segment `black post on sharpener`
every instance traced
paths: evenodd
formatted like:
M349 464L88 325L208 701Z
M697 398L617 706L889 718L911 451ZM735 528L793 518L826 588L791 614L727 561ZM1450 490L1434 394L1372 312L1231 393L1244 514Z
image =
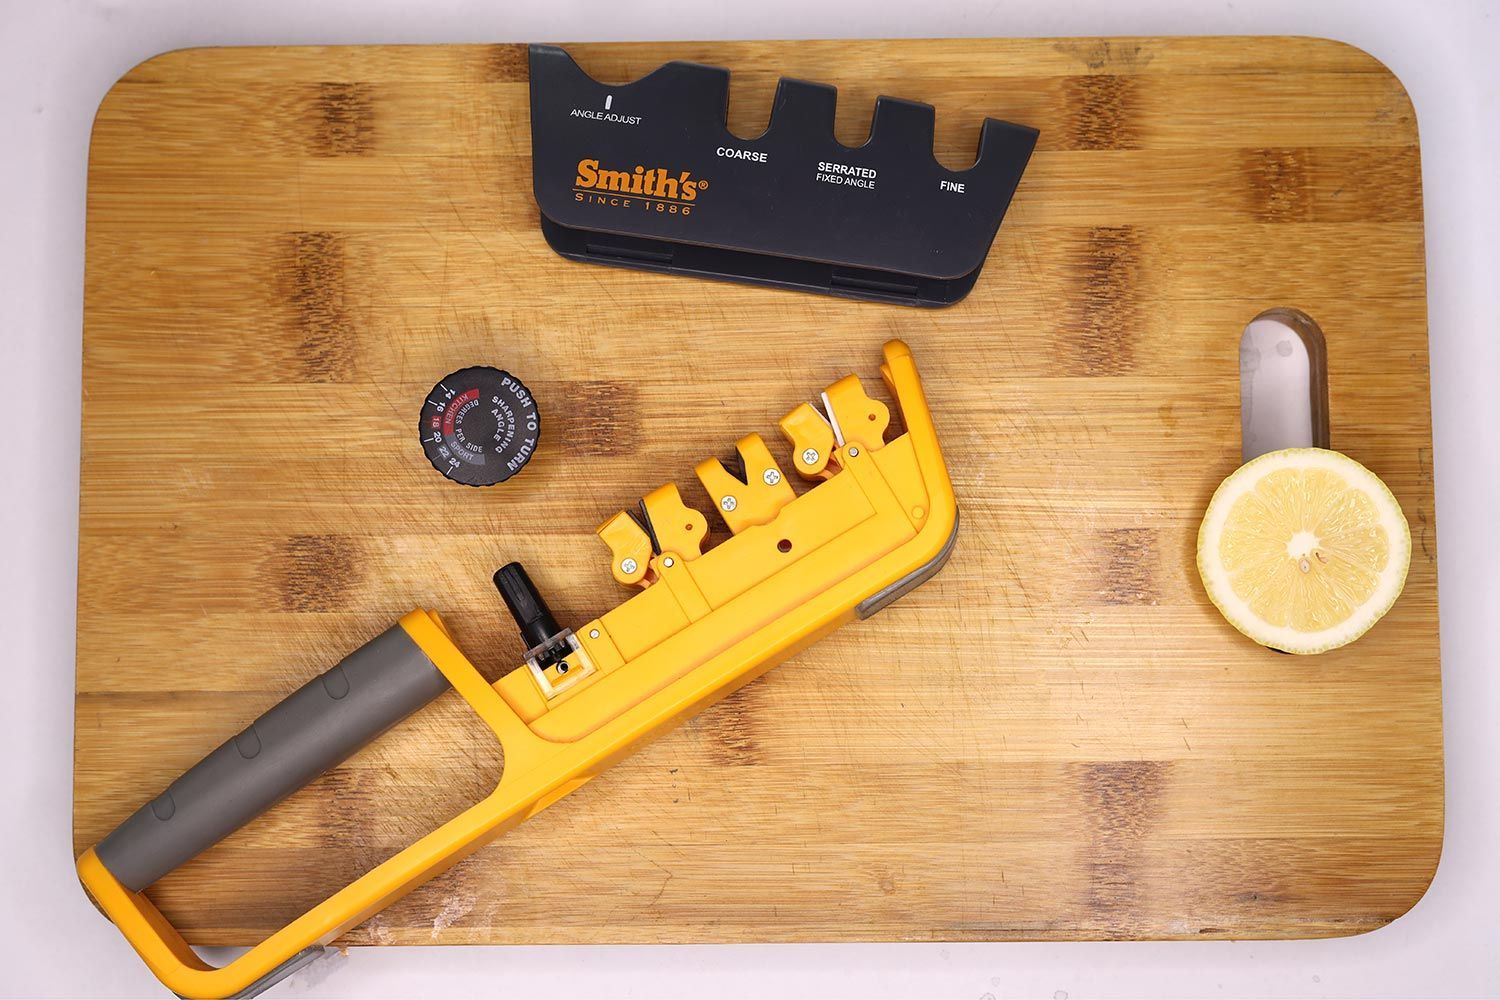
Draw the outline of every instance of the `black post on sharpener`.
M527 658L534 657L543 669L563 659L570 650L566 631L559 624L522 565L518 562L512 562L502 567L493 574L493 582L517 625L528 648Z

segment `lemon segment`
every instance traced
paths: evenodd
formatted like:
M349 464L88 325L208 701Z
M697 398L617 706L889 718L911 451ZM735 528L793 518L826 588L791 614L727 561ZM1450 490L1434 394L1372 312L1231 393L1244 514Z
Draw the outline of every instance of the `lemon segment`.
M1312 448L1296 448L1267 453L1242 466L1219 486L1209 505L1199 532L1197 562L1208 596L1234 627L1260 644L1293 653L1316 653L1342 646L1359 637L1387 612L1404 586L1410 559L1410 533L1400 506L1385 484L1360 464L1336 451Z

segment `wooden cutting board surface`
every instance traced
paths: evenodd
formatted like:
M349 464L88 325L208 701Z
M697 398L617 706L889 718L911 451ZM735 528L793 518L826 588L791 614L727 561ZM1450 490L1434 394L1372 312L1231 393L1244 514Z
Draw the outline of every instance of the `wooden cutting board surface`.
M414 606L440 608L469 656L497 677L522 651L488 576L503 561L522 559L565 621L580 622L623 600L593 528L668 479L707 510L691 466L754 429L773 439L776 418L850 370L876 385L880 343L904 337L923 371L964 518L956 555L941 575L890 610L815 646L348 935L349 943L1304 937L1364 932L1398 917L1422 895L1437 865L1444 819L1422 207L1416 118L1400 82L1365 53L1333 42L1295 38L580 44L571 50L597 78L625 82L674 57L732 68L731 128L758 134L779 74L837 84L839 137L858 144L880 92L935 104L940 160L966 165L985 114L1039 127L1041 141L975 291L955 308L927 311L572 264L546 248L531 195L526 51L521 45L194 50L166 54L134 69L105 98L92 137L88 200L74 846L80 852L229 734ZM1212 490L1239 462L1237 340L1249 319L1273 306L1299 307L1328 338L1333 443L1384 477L1410 518L1415 550L1404 597L1363 641L1315 659L1277 655L1244 641L1207 602L1194 567L1195 530ZM486 793L502 766L491 737L451 695L151 891L195 944L250 944ZM532 387L544 413L542 449L521 477L492 490L459 489L432 472L417 445L416 418L426 390L447 371L484 362L511 369Z

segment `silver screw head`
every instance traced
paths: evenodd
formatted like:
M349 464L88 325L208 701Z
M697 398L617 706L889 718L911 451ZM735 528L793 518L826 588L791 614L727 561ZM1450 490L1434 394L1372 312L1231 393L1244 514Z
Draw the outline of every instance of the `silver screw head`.
M856 447L850 447L848 453L850 457L857 457L859 454L859 449Z
M766 469L763 473L763 482L769 486L774 486L780 483L782 478L781 473L775 469Z
M638 564L636 560L632 558L625 558L621 564L621 571L628 575L635 573L638 568Z
M803 464L810 466L814 465L818 462L820 455L816 449L812 448L807 448L802 452L801 457Z
M675 565L675 561L673 557L669 556L663 560L663 565L667 568L671 568Z
M737 499L731 495L726 495L721 499L720 504L723 511L730 512L736 509L737 505Z
M598 639L601 633L600 633L599 629L595 628L589 631L589 637L592 639Z

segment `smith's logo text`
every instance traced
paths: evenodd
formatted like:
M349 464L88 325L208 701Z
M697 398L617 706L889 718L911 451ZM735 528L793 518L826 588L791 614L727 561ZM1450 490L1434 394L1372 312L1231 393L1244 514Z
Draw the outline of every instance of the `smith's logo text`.
M674 173L666 168L647 168L638 164L630 171L601 168L599 159L587 158L579 161L574 182L575 202L625 208L634 208L666 214L690 215L700 193L708 188L708 180L693 177L690 171L685 170Z

